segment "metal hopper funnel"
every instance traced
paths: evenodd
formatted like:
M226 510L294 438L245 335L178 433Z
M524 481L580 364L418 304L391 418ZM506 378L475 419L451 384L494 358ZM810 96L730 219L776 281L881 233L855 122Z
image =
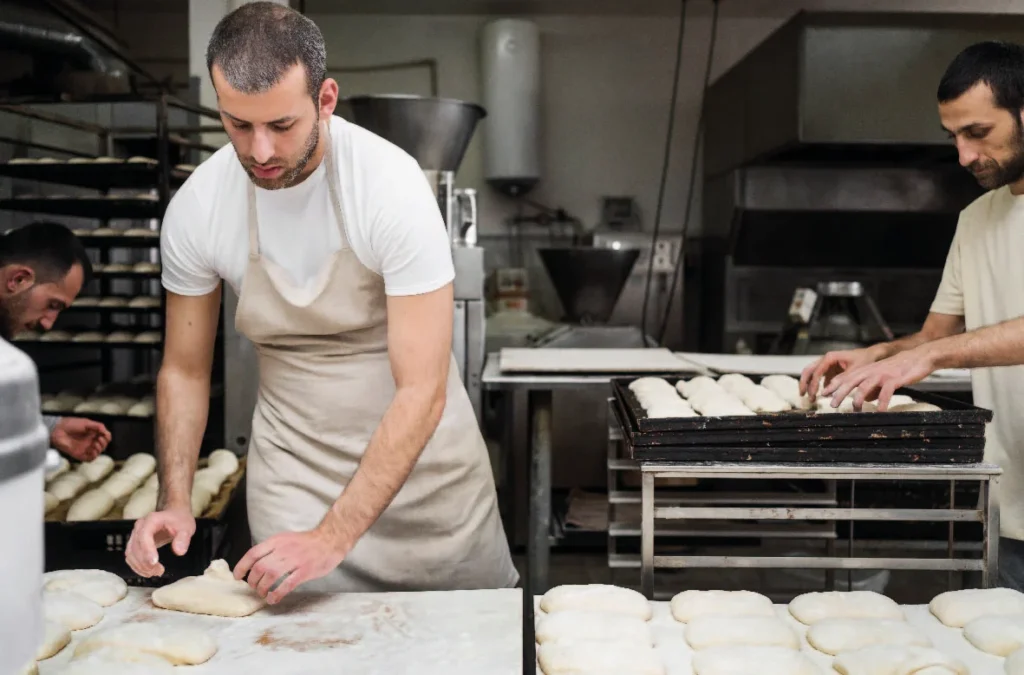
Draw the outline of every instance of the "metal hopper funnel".
M408 95L364 95L342 99L351 111L350 121L369 130L405 150L416 160L424 171L455 172L460 165L478 122L486 116L486 111L481 106L453 99L430 98Z
M605 323L609 320L622 290L640 253L638 249L619 249L584 247L562 247L558 248L540 248L538 252L564 309L564 321L584 324Z

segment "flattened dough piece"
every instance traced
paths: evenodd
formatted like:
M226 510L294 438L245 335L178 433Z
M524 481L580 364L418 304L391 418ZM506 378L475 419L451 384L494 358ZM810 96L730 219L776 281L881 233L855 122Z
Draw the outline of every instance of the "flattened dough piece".
M545 615L539 619L536 629L536 641L541 644L554 641L615 640L651 647L654 643L652 632L647 621L635 617L605 612L594 612L579 610L568 610Z
M906 646L878 645L840 654L833 662L834 669L843 675L926 675L969 675L969 670L963 663L933 648Z
M666 670L657 652L652 647L642 647L630 642L618 641L584 640L582 641L558 641L541 644L537 650L539 663L544 675L664 675Z
M103 607L82 595L66 591L46 591L43 595L43 611L45 619L61 624L72 631L82 630L94 626L102 620L104 613Z
M964 626L963 633L965 638L978 649L989 654L1002 657L1006 657L1024 647L1024 614L1008 616L988 616L975 619Z
M801 595L793 599L788 606L791 615L803 624L810 625L825 619L841 618L888 619L899 621L904 619L903 612L895 601L883 595L869 591L853 591L851 592L814 592Z
M931 647L932 643L921 630L903 621L884 619L858 619L840 618L822 620L811 625L807 632L807 640L815 649L830 655L834 655L875 645L885 645Z
M987 589L971 589L945 592L935 597L929 605L930 612L945 625L956 628L961 628L975 619L985 616L1005 616L1019 614L1024 614L1024 594L1012 589L1004 588L989 588Z
M76 646L75 657L84 656L104 648L141 652L159 657L174 665L195 665L207 662L217 651L217 644L207 633L200 629L169 625L165 623L124 623L113 628L92 633Z
M190 613L229 617L241 617L250 615L265 606L265 602L245 581L235 580L225 560L214 560L202 576L187 577L178 581L155 590L151 597L153 604L161 608Z
M716 615L776 617L770 598L763 595L748 591L711 591L689 590L675 595L672 599L670 605L672 615L678 622L687 623L696 617Z
M792 675L824 675L823 671L805 655L798 651L779 647L751 646L721 646L700 651L693 655L692 664L695 675Z
M541 599L540 606L545 613L552 613L568 610L602 611L631 616L647 621L651 618L652 612L650 604L643 595L633 590L613 585L590 584L588 585L563 585L550 589Z
M110 648L103 648L82 657L75 657L58 673L62 675L175 675L175 667L165 660L151 654L129 650L122 650Z
M65 648L71 642L71 634L69 629L61 623L49 620L45 620L44 626L43 640L39 647L36 656L37 661L49 659Z
M43 588L48 591L69 591L85 597L103 607L113 606L127 595L127 586L124 580L115 574L101 570L89 569L79 569L77 570L63 570L48 572L43 575Z
M693 618L687 624L685 634L686 642L696 651L723 646L768 646L799 650L801 645L799 637L793 629L776 616L734 616L706 615Z
M106 491L98 488L86 492L73 503L69 509L66 520L70 522L99 520L111 510L114 504L114 498Z

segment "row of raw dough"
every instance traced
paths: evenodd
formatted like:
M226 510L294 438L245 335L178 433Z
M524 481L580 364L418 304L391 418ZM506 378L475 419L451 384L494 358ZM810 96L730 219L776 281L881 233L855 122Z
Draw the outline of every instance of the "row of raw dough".
M117 200L134 200L152 202L157 202L160 198L156 195L149 192L137 192L139 193L127 194L112 193L101 197L93 196L54 194L22 193L14 196L14 199L31 200L41 199L52 200L67 200L71 201L82 200L94 201L98 199Z
M131 237L146 237L157 238L161 235L159 231L146 228L136 228L122 229L107 227L99 228L82 228L74 229L73 232L78 237L103 236L112 237L120 236Z
M79 157L64 159L48 157L40 158L15 158L8 161L9 165L52 164L136 164L155 165L159 163L157 159L141 156L134 156L127 159L107 156L93 158ZM191 172L195 169L195 165L187 164L177 164L174 169Z
M163 339L160 331L152 330L135 333L121 330L108 333L97 331L87 331L75 332L60 330L52 330L42 333L38 333L34 331L26 331L16 334L13 341L65 342L82 343L124 343L157 344Z
M852 393L837 408L833 408L830 397L820 397L814 401L799 392L799 383L795 378L785 375L768 375L758 384L743 374L730 373L716 379L706 376L698 376L688 380L681 380L673 387L666 379L655 377L642 377L632 382L629 387L650 417L659 418L706 416L747 416L764 413L776 413L794 410L822 413L854 412ZM890 402L889 412L900 412L940 410L936 405L915 402L910 396L896 395ZM862 412L876 412L878 407L869 401L862 408Z
M661 675L666 671L653 647L653 635L646 622L652 617L651 606L640 593L615 586L592 585L555 587L541 599L540 607L547 614L536 623L540 664L546 675L562 675L609 663L622 675ZM936 675L968 675L968 667L938 650L923 633L906 622L901 608L889 598L869 591L844 593L810 593L795 598L788 607L790 615L808 627L807 640L814 649L834 657L834 669L845 675L907 675L924 671ZM674 596L670 604L673 617L686 625L685 639L696 652L693 663L695 675L736 675L756 669L761 675L821 675L817 665L800 652L800 637L777 614L769 598L753 592L687 591ZM928 607L946 626L963 627L967 640L986 653L1006 657L1006 672L1019 675L1024 659L1024 595L1006 588L949 592L937 596Z
M85 398L75 395L67 394L51 395L45 394L41 396L42 411L48 413L86 413L114 415L127 415L133 417L152 417L155 412L155 399L152 394L139 398L125 396L94 394Z
M144 273L157 273L161 271L161 266L159 263L143 261L131 264L125 263L110 263L106 264L98 263L93 263L92 268L94 273L123 273L127 272Z
M71 305L75 307L100 307L113 308L120 307L148 309L161 307L161 298L155 296L145 295L130 298L119 296L96 297L90 296L79 297Z

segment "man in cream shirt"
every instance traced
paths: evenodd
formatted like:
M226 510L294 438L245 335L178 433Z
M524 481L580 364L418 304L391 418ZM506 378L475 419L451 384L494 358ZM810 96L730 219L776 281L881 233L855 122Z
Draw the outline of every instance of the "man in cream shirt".
M994 418L987 431L986 460L998 464L1003 471L998 490L1001 516L1000 585L1024 591L1024 418L1019 409L1024 400L1024 119L1024 47L1012 44L985 41L967 48L956 57L939 83L938 94L940 121L958 148L960 163L989 191L962 211L937 294L921 331L908 337L862 349L830 353L804 370L800 383L813 396L825 378L824 395L833 395L834 406L856 389L854 405L877 398L879 410L885 410L895 389L920 381L939 368L972 368L974 403L994 411Z

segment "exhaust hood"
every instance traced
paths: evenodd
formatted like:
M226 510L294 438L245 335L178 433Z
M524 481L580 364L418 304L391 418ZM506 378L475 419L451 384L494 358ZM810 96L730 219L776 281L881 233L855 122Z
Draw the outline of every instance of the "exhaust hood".
M940 77L956 54L965 47L981 40L1002 39L1024 44L1024 17L965 14L860 14L804 12L796 16L763 41L710 87L704 105L706 142L705 173L711 177L750 164L918 165L925 166L955 161L956 154L938 121L935 93Z

